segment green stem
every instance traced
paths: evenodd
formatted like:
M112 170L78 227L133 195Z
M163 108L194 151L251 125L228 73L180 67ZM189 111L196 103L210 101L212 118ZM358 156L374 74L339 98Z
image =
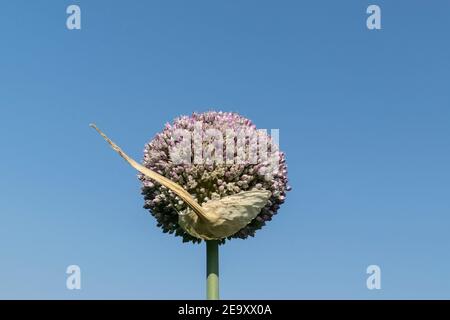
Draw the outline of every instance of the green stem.
M206 267L207 271L207 300L219 300L219 248L218 241L212 240L207 240L206 243L206 255L207 263Z

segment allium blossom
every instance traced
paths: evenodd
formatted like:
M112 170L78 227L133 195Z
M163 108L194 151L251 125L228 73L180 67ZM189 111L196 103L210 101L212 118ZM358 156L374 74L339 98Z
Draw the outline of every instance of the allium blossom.
M143 165L182 186L201 205L211 199L217 199L253 189L262 189L270 191L271 195L266 205L256 217L246 226L227 238L239 238L244 239L255 234L256 230L260 229L277 213L289 190L285 157L265 131L257 130L255 125L248 119L236 113L211 111L203 113L194 113L190 116L182 116L174 120L172 124L167 123L162 132L158 133L145 147ZM183 238L183 242L201 243L201 239L196 238L187 233L178 223L178 215L187 209L187 205L169 189L155 182L140 173L139 178L143 183L142 191L145 201L144 208L149 209L157 221L157 225L166 233L172 233ZM187 139L185 134L180 136L180 131L192 133L192 139ZM268 145L260 143L269 141ZM218 136L217 132L221 133L222 137ZM209 134L214 130L215 134ZM242 138L244 131L246 135Z

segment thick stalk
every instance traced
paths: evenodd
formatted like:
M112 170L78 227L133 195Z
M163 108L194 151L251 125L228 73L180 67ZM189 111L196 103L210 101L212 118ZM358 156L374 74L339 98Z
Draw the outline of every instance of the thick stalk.
M206 243L206 258L207 262L206 266L207 272L207 300L219 300L219 246L218 241L214 240L207 240Z

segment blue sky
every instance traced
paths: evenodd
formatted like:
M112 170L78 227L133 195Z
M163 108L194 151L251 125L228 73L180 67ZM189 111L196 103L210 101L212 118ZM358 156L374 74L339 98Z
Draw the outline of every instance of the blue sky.
M446 1L177 1L3 1L0 10L0 144L2 148L0 162L0 298L79 299L204 299L205 245L182 244L180 239L160 232L149 213L144 208L136 173L124 164L87 125L94 121L135 158L141 158L144 144L177 115L212 109L238 112L252 119L261 128L279 128L281 148L287 155L290 183L293 188L276 218L249 240L234 240L221 247L221 297L227 299L337 299L450 298L450 147L450 59L449 28L450 3ZM82 291L66 290L66 266L77 263L82 269ZM66 6L78 3L82 11L82 31L66 30ZM370 31L366 28L367 5L379 4L382 11L382 30ZM382 267L382 290L366 289L366 268L373 263Z

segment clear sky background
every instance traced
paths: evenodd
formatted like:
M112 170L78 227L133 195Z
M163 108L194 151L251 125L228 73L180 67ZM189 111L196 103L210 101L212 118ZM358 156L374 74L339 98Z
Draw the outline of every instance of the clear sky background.
M209 110L236 111L252 119L261 128L279 128L281 148L286 152L292 190L276 218L249 240L234 240L221 247L221 297L227 299L333 299L450 298L450 80L450 1L221 1L65 1L57 0L35 1L13 0L0 3L0 298L112 299L203 299L205 295L205 245L183 244L180 238L162 233L151 216L144 208L136 173L115 154L87 124L94 121L134 158L142 158L143 145L177 115ZM77 263L82 269L82 291L66 290L66 266ZM81 5L82 31L69 31L66 27L66 7L71 4ZM378 4L382 10L382 31L369 31L366 27L367 5ZM366 289L366 268L375 263L382 269L382 290Z

